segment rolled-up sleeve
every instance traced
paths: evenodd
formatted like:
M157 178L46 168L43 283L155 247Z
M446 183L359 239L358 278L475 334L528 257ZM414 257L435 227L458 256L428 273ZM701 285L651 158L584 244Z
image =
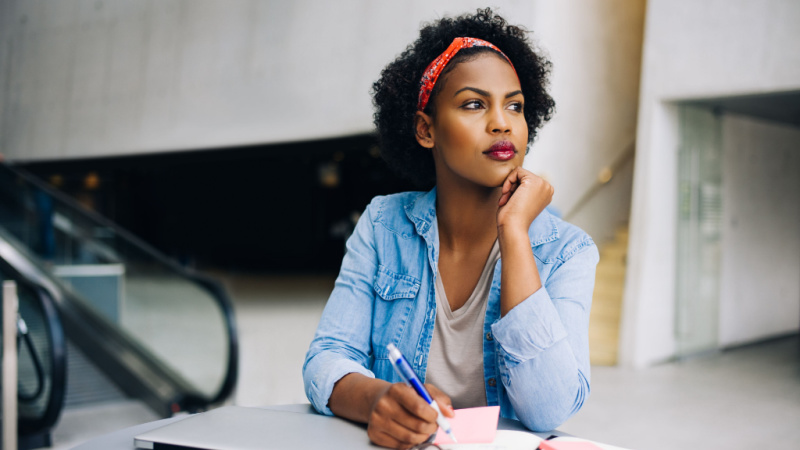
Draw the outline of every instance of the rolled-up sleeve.
M589 393L590 369L588 339L588 328L596 265L599 260L598 250L588 236L552 271L542 287L493 324L492 331L498 345L500 375L515 412L524 425L535 431L552 430L564 422L581 408Z
M377 268L372 216L375 207L373 200L359 220L353 233L346 243L346 253L333 290L324 309L318 328L307 353L303 367L303 378L306 395L316 410L323 414L332 415L328 402L336 382L349 373L360 373L374 379L374 375L368 368L372 354L370 340L372 313L375 292L372 287Z

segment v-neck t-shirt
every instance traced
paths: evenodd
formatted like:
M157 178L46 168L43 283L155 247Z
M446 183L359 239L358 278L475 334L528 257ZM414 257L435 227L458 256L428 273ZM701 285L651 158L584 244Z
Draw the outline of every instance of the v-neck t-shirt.
M495 241L476 286L465 304L454 311L451 310L437 266L435 289L437 309L426 374L426 382L434 385L450 397L454 408L487 406L483 359L483 332L487 301L490 291L494 268L500 256L499 242Z

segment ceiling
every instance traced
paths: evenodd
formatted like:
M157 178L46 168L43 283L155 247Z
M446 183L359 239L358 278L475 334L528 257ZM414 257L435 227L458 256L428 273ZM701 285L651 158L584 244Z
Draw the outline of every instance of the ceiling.
M725 97L689 101L684 104L715 108L725 112L740 114L788 124L800 127L800 91L788 91L776 93Z

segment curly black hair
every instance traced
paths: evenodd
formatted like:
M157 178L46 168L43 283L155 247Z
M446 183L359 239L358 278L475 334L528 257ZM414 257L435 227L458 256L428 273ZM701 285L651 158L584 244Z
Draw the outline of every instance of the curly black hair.
M541 126L550 119L556 104L546 91L551 64L545 57L537 54L527 37L528 31L521 27L509 25L503 18L487 8L479 10L473 15L467 14L452 18L444 18L423 27L417 40L383 70L380 79L373 84L374 121L378 133L382 156L392 169L421 188L431 188L436 182L434 163L431 152L423 152L415 137L414 118L417 108L420 80L426 67L447 48L456 37L470 37L482 39L492 43L506 55L516 69L525 101L524 114L528 127L528 143L532 142ZM461 51L453 58L440 75L440 79L461 62L474 58L476 54L495 51L484 47L474 47ZM439 90L438 84L433 90L425 113L436 114L432 109L433 100Z

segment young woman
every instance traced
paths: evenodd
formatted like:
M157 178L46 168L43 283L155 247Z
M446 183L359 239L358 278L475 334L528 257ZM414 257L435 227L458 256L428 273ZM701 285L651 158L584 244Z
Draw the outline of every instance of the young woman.
M552 430L580 409L589 392L588 322L598 251L588 234L546 212L554 190L545 180L522 168L523 159L540 126L551 117L555 104L545 90L550 63L533 51L523 29L510 25L487 8L472 15L442 19L422 29L419 39L388 65L374 86L375 119L385 160L400 173L433 190L377 197L369 204L349 241L339 276L306 357L303 372L307 396L318 411L368 423L368 435L375 444L400 448L422 442L437 430L436 412L397 376L388 358L387 344L392 343L401 350L449 418L453 408L499 404L502 417L515 418L534 431Z

